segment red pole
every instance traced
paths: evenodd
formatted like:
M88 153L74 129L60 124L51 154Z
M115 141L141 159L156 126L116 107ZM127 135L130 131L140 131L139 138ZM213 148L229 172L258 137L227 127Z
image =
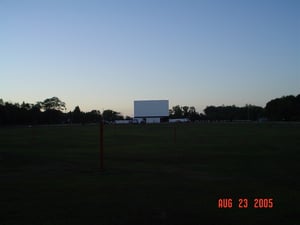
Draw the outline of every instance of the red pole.
M103 158L103 153L104 149L103 142L103 122L101 118L100 124L100 128L99 126L100 130L100 170L103 170L104 169Z

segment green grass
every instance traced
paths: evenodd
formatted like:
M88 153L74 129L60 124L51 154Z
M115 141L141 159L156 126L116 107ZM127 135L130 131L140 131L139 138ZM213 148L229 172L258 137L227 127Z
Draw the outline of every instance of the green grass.
M176 143L174 139L174 125L163 124L159 125L113 125L104 127L105 171L99 171L99 126L51 126L8 128L0 128L0 225L77 225L120 225L124 224L153 225L193 225L208 224L212 225L225 224L231 225L270 224L300 224L299 218L300 212L299 208L300 196L299 189L300 166L299 162L300 124L229 124L176 124ZM254 198L273 198L275 208L267 209L253 209ZM233 198L233 207L229 209L218 209L218 198ZM250 202L247 209L238 209L238 198L248 198Z

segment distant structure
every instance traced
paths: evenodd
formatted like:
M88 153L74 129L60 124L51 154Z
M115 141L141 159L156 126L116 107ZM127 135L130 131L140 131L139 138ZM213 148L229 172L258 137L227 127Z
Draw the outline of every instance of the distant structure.
M134 119L135 123L157 123L166 122L168 121L169 113L169 101L167 100L135 100L134 103Z

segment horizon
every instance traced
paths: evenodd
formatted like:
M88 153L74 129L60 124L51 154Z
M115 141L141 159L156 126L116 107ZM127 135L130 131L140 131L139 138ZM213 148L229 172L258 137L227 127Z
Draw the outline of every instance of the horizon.
M250 104L246 104L242 106L234 105L236 104L230 105L223 105L225 104L219 105L214 105L208 104L202 111L196 110L198 109L193 106L188 106L190 109L190 107L194 107L197 113L204 115L206 115L205 111L204 110L209 107L234 107L238 108L251 107L259 107L263 109L266 108L267 104L276 100L288 97L290 96L295 98L300 96L300 94L297 95L289 95L277 97L270 100L263 106L256 105ZM54 96L50 98L57 98L65 105L65 109L60 109L61 112L66 113L74 112L74 111L78 106L80 110L80 111L84 113L88 113L93 111L95 110L100 112L100 114L104 114L102 113L107 110L111 110L117 113L125 119L127 117L135 118L134 114L133 116L124 114L121 112L116 111L113 109L105 109L102 111L98 109L94 109L87 111L81 110L80 106L76 105L73 111L72 110L68 110L66 106L67 104L56 96ZM163 102L167 101L168 107L169 105L168 111L173 109L173 107L179 106L182 108L188 105L171 105L169 104L169 100L165 99L158 99L144 100L138 99L140 100L134 100L134 103L133 107L135 111L135 104L138 102ZM39 104L43 102L44 101L39 101L34 103L30 102L19 102L5 101L4 99L0 98L0 106L2 103L19 104L20 106L23 104L31 104L33 107L35 104ZM45 99L43 100L48 100L46 99Z
M109 109L119 112L125 116L133 116L133 100L169 99L169 107L179 105L194 106L200 114L207 105L234 105L242 107L248 104L264 107L268 101L283 96L299 94L300 80L300 2L296 1L219 1L214 2L208 1L113 1L51 1L43 2L31 0L25 2L21 1L0 1L0 27L2 31L0 38L0 96L4 101L34 103L55 96L66 103L67 111L73 111L77 105L84 112Z

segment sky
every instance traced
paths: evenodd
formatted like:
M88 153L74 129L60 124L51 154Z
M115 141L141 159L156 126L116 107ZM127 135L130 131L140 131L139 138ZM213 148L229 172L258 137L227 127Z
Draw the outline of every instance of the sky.
M199 113L208 105L230 105L243 106L247 104L263 106L272 99L283 96L300 94L300 1L294 0L194 0L44 0L0 0L0 97L5 101L35 103L51 97L56 96L66 103L67 111L73 111L77 105L84 111L111 109L120 112L124 115L133 116L133 101L167 99L171 107L177 105L195 106Z

